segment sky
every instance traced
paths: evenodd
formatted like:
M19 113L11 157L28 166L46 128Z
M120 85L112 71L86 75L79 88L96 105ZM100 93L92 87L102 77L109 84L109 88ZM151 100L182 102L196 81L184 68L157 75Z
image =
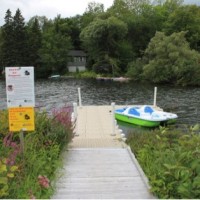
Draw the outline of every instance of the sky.
M26 22L32 17L37 15L40 16L45 16L49 19L54 19L59 13L63 18L67 17L71 17L80 14L80 15L84 13L87 7L89 2L95 2L104 4L104 6L105 10L111 6L112 6L114 0L0 0L0 25L1 27L4 23L4 19L6 11L9 9L11 10L13 16L14 16L17 9L19 8L21 12L23 17L25 18L25 22ZM200 0L185 0L186 3L197 3L200 7Z
M0 26L4 24L4 19L6 11L9 9L11 10L13 16L14 16L17 9L19 8L26 22L32 17L37 15L40 16L45 16L49 19L54 19L59 13L63 18L67 17L71 17L74 16L78 14L83 14L88 6L89 1L90 2L95 2L104 4L105 9L109 8L113 4L113 0L0 0Z

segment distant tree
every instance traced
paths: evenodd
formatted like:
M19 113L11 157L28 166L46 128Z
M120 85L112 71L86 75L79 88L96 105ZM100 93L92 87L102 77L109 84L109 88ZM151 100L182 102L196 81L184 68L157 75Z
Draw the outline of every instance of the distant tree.
M119 45L118 51L119 56L117 57L119 61L118 60L119 65L119 69L120 68L122 73L126 73L127 69L127 67L128 63L134 60L136 56L134 50L133 52L133 47L129 40L125 39L122 41L120 41L118 47Z
M180 8L183 4L184 0L165 0L163 4L164 7L168 13L168 14L173 13L176 9Z
M128 32L126 38L127 43L131 46L132 51L131 55L134 55L136 60L136 57L142 57L143 54L150 40L155 34L156 30L161 30L162 28L163 23L159 13L157 11L153 6L149 0L115 0L113 5L108 11L112 17L113 16L114 16L126 23L128 27ZM131 61L133 60L128 60Z
M161 32L157 32L155 36L151 41L146 49L144 59L147 61L143 69L143 74L144 78L149 80L155 83L172 83L184 85L200 85L200 54L194 50L191 50L188 43L185 38L185 32L173 33L172 35L168 36Z
M118 19L114 17L109 17L111 18L105 19L107 20L97 19L91 23L85 28L81 31L80 37L86 50L87 50L90 56L90 59L93 59L95 63L96 62L104 61L109 62L108 61L113 59L111 58L118 58L120 56L119 53L119 44L121 40L122 42L127 33L127 27L125 23ZM112 59L108 59L106 58L110 58Z
M149 43L151 38L154 36L156 31L161 29L161 25L157 16L157 14L153 6L146 4L146 7L144 4L142 10L140 10L140 14L138 15L134 15L133 17L126 20L128 27L128 33L127 38L129 42L132 45L133 51L136 57L142 57L146 48L147 48L148 44Z
M65 35L71 38L72 48L77 50L80 49L81 49L81 42L79 37L81 30L81 18L78 14L77 16L63 19L59 17L57 18L56 19L54 23L56 23L57 28L61 34Z
M123 0L129 9L133 12L138 15L142 13L143 13L144 6L145 7L147 6L145 5L150 5L151 1L149 0Z
M26 31L24 19L22 15L20 10L18 8L13 19L13 30L14 34L13 36L14 38L13 43L14 41L13 49L14 61L13 65L18 66L20 66L29 65L28 54L28 44L27 31Z
M135 81L141 81L142 77L144 62L141 58L137 58L136 60L128 63L127 76L132 78Z
M89 2L88 5L88 7L86 9L86 13L100 13L104 12L104 5L100 3L96 3L94 0L93 2Z
M3 44L2 31L2 29L0 26L0 73L4 72L3 71L5 66L4 67L3 58L2 46ZM1 74L0 75L1 77Z
M131 12L132 13L129 8L127 4L126 4L124 0L114 0L114 1L113 5L109 8L107 12L111 14L110 15L118 18L122 20L123 20L127 17L125 16L130 16Z
M28 39L29 39L28 43L29 61L29 65L34 66L36 68L38 68L40 63L39 51L41 47L42 39L42 35L38 19L36 18L35 17L33 23L31 23L28 27Z
M71 28L71 30L69 34L71 38L72 45L74 49L82 49L82 47L79 35L80 35L81 31L81 16L79 15L74 16L76 17L71 17L69 20L69 25Z
M5 18L5 23L2 27L2 39L1 50L2 54L1 59L2 57L2 63L0 63L4 66L10 66L15 64L14 61L14 32L13 19L11 11L8 9L6 12Z
M40 30L43 30L44 24L48 22L49 20L48 21L47 17L43 16L36 16L38 15L31 17L27 24L30 28L35 22L35 20L37 20L39 25Z
M186 38L189 42L191 46L191 48L193 48L199 51L200 51L200 7L195 5L185 5L187 6L182 6L174 11L169 17L166 23L165 31L167 34L171 34L174 32L187 31L186 36Z
M95 21L95 18L103 14L104 12L104 5L100 3L93 2L89 2L85 12L83 14L81 18L81 25L82 29L89 25L94 19Z
M109 10L109 12L116 11L116 15L119 16L122 14L122 15L126 15L127 11L131 12L137 15L139 15L142 11L143 13L143 7L147 5L150 5L151 1L149 0L114 0L114 3L113 4ZM114 15L114 12L113 13Z
M58 24L55 23L47 28L46 28L42 35L42 46L39 52L40 57L42 65L39 69L40 71L40 76L42 71L42 76L46 77L53 73L58 73L62 74L66 71L67 63L67 57L69 49L71 49L71 41L69 36L64 34L62 34L62 32L59 28ZM57 20L59 19L54 19Z

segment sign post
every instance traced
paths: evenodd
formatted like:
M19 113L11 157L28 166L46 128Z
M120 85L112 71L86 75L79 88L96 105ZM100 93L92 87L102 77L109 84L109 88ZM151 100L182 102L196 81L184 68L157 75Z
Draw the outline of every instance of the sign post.
M20 132L20 140L22 151L24 151L24 131L35 131L34 114L35 101L34 86L34 68L32 67L6 67L6 87L7 101L7 105L9 113L9 130L13 132Z

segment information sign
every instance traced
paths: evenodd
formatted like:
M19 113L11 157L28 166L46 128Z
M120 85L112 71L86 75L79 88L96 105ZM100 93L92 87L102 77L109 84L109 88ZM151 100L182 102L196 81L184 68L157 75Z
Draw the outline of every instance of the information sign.
M34 86L34 68L32 67L6 67L6 86L7 102L7 106L8 108L15 107L35 107L35 103Z
M34 115L34 108L32 107L20 107L18 108L9 108L9 130L12 131L33 131L35 130Z

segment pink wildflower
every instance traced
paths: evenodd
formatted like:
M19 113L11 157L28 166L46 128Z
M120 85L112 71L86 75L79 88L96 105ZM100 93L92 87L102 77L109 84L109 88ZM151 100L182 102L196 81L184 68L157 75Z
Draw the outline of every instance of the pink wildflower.
M11 132L5 136L3 140L3 143L5 147L11 146L10 145L12 141L13 133L14 132Z
M20 147L17 143L13 141L13 132L11 132L5 136L3 140L3 145L6 147L10 149L10 151L8 157L6 161L6 164L11 166L15 164L16 158L17 156L20 152Z
M45 188L49 188L49 181L50 183L49 179L45 176L43 176L39 175L38 177L38 181L41 186Z
M71 119L72 107L68 106L66 107L65 107L57 109L53 109L52 113L53 113L54 118L60 123L63 125L69 127L67 126L71 126Z

